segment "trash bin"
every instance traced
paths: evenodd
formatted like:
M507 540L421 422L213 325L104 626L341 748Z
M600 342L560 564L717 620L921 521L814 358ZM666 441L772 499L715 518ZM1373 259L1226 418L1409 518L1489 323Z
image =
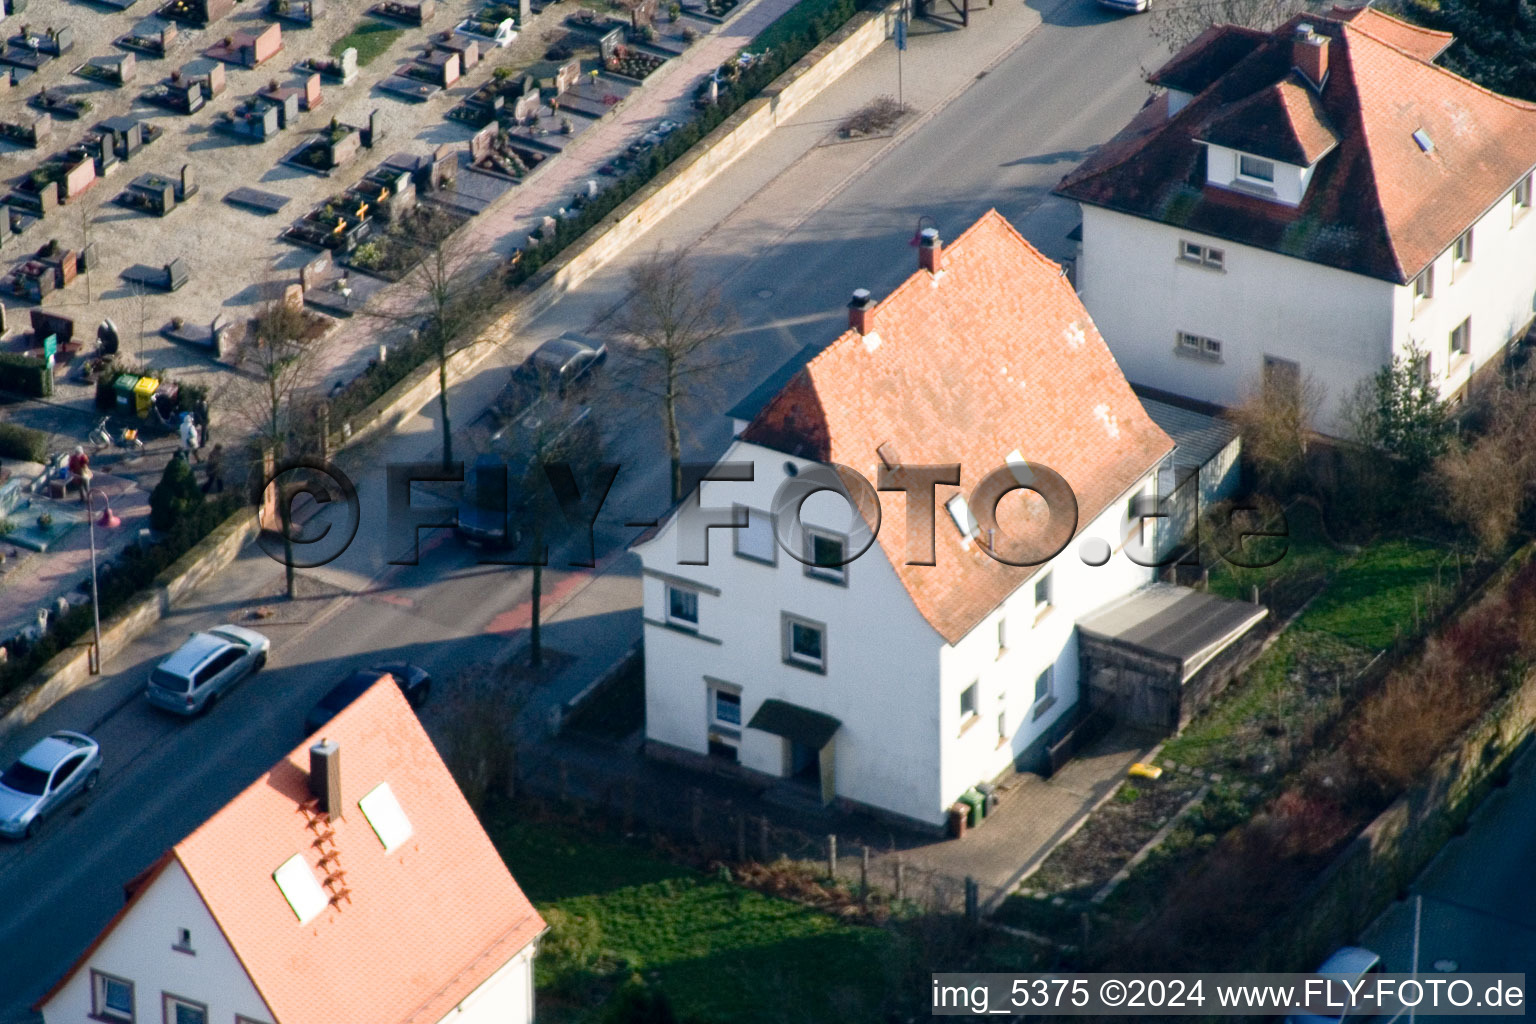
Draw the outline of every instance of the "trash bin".
M965 804L957 802L950 807L948 815L948 833L955 838L962 838L966 831L966 823L970 810Z
M143 417L148 414L152 399L161 382L156 378L146 376L139 378L133 389L134 404L133 409L136 415Z
M984 818L991 815L995 810L998 802L997 787L992 783L985 782L977 784L976 788L983 798L982 814Z
M982 807L983 799L981 795L975 788L971 788L961 795L958 802L968 807L968 826L973 829L980 824L982 815Z
M119 412L129 412L134 409L135 397L135 389L142 378L134 374L125 373L119 375L114 382L113 386L116 397L116 407Z

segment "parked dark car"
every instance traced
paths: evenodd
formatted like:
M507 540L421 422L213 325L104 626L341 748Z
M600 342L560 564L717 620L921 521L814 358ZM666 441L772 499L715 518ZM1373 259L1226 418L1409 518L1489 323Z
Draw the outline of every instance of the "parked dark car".
M306 735L314 733L359 697L386 674L394 679L413 708L420 708L429 697L431 689L431 677L424 669L405 663L389 663L354 672L327 693L308 714L305 723Z
M589 406L566 404L546 395L527 408L518 418L491 436L488 451L479 455L467 476L457 515L456 531L459 537L472 546L503 547L518 545L521 537L520 525L528 504L525 490L529 483L535 453L543 452L545 457L575 463L588 463L594 459L600 443Z
M553 391L562 397L606 361L607 351L604 343L568 332L543 343L513 371L514 384L531 400L548 391Z

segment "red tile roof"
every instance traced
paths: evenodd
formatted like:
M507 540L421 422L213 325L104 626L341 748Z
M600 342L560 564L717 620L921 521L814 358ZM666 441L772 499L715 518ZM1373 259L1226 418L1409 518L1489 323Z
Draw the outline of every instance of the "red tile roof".
M807 364L762 410L743 433L741 439L809 459L846 465L876 481L882 444L905 464L961 463L961 486L936 488L935 566L907 565L905 502L884 499L878 541L922 615L949 643L957 642L1039 568L1006 566L972 544L966 549L942 505L955 493L968 492L989 472L1004 467L1015 448L1030 462L1055 468L1072 485L1079 505L1079 530L1128 491L1173 448L1170 439L1150 421L1060 267L1039 253L994 209L943 249L938 276L920 269L869 313L870 335L849 330ZM998 510L1004 531L1027 529L1028 513L1006 499Z
M1310 166L1338 144L1338 138L1313 89L1293 79L1285 79L1235 104L1207 122L1200 136L1202 141L1301 166Z
M1353 27L1426 62L1433 61L1453 43L1455 37L1449 32L1435 30L1411 24L1368 6L1356 7L1334 6L1332 16L1338 20L1349 22Z
M1276 30L1202 90L1184 109L1157 128L1139 116L1128 138L1115 139L1062 180L1058 193L1084 202L1400 284L1411 280L1536 165L1536 105L1497 95L1428 62L1432 35L1382 14L1349 12L1348 17L1299 16ZM1328 77L1318 100L1327 124L1340 143L1319 161L1300 207L1291 211L1273 202L1236 207L1205 182L1205 151L1198 141L1252 98L1283 82L1297 82L1292 67L1292 32L1304 22L1329 38ZM1424 153L1412 136L1421 129L1434 145ZM1190 54L1174 60L1198 65Z
M315 869L320 855L303 806L308 799L309 742L301 745L175 847L170 854L180 862L278 1024L434 1024L542 932L546 926L506 868L394 681L385 676L326 725L321 735L339 744L343 817L329 823L348 895L302 926L271 875L297 852ZM412 827L411 837L387 855L357 801L386 781Z

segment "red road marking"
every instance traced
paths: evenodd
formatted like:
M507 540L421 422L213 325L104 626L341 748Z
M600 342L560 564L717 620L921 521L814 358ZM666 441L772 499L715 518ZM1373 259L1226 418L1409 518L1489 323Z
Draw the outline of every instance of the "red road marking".
M564 574L551 586L547 584L542 600L543 614L545 620L592 580L607 569L625 551L621 548L601 558L595 568L581 568ZM531 599L493 617L484 629L486 633L509 634L530 628L532 623L532 603Z

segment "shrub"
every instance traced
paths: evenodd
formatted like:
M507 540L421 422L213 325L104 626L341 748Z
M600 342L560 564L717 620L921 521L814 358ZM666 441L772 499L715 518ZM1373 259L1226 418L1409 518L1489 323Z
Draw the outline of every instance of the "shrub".
M658 988L647 985L639 976L635 976L622 988L605 1018L607 1024L676 1024L677 1019L664 992Z
M12 391L34 398L47 398L53 394L53 377L43 358L24 356L12 353L0 353L0 390Z
M150 495L151 524L156 531L168 532L182 520L194 518L202 506L204 496L188 461L178 456L171 459L164 471L161 479Z
M1485 678L1458 671L1447 657L1440 665L1417 665L1392 674L1380 690L1363 703L1349 732L1349 754L1356 768L1375 788L1381 799L1389 799L1417 780L1432 763L1444 745L1470 725L1480 714L1489 685Z
M0 423L0 456L24 461L41 463L47 460L47 441L48 435L41 431L15 424Z

